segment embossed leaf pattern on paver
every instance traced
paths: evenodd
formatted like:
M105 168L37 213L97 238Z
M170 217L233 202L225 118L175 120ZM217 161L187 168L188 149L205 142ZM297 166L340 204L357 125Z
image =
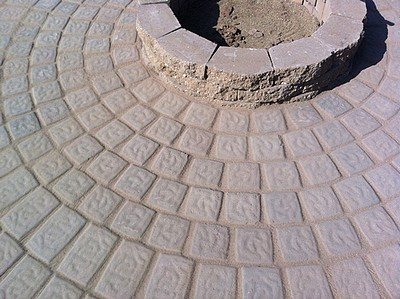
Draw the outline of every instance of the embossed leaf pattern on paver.
M400 213L400 136L398 51L399 25L395 16L400 10L396 1L380 0L374 15L384 14L387 22L392 22L385 41L385 57L371 64L368 57L379 45L375 38L386 25L377 18L367 21L366 42L356 62L358 73L351 80L304 103L276 105L249 110L227 108L194 99L166 84L147 66L136 30L137 0L94 0L78 1L56 0L0 1L0 63L2 70L0 81L0 238L0 297L13 298L97 297L106 298L186 298L282 298L286 297L327 298L333 297L394 298L400 293Z

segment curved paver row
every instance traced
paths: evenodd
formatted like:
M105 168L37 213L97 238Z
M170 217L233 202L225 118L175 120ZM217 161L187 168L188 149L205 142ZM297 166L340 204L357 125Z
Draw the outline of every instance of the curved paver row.
M22 1L0 3L1 110L0 143L0 297L53 297L57 295L107 298L138 297L260 298L299 297L395 297L399 294L400 242L399 222L400 168L399 96L400 76L396 67L399 56L396 46L400 7L391 2L368 3L369 13L366 34L366 45L358 55L361 71L349 82L306 103L290 104L249 110L218 108L192 99L162 84L156 75L146 69L139 54L135 25L138 5L128 0L58 1L54 0ZM370 54L381 52L379 37L388 31L385 54L380 58Z
M224 105L254 107L264 103L278 103L299 101L312 98L331 85L343 79L349 72L356 52L362 40L366 15L365 2L358 0L340 0L296 1L305 6L310 12L310 19L313 15L322 24L311 36L287 43L274 46L269 49L254 49L227 47L220 46L181 27L178 16L191 5L190 1L171 1L146 1L138 8L137 30L142 41L141 52L146 63L159 74L162 79L189 94Z

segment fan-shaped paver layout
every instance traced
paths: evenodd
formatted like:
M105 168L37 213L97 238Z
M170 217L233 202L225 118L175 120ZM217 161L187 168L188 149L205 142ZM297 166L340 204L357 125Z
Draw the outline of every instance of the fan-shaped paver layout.
M0 0L1 113L0 118L0 298L55 298L62 295L66 298L154 298L282 298L398 298L400 294L400 113L400 2L396 0L369 0L365 39L350 81L307 102L263 107L251 110L220 108L196 101L164 85L141 61L135 27L138 4L129 0Z

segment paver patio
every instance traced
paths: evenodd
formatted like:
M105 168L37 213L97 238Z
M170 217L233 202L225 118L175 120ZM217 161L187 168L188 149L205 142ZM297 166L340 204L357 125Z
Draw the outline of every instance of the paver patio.
M332 298L400 298L400 0L368 0L368 18L365 41L349 81L307 102L263 107L254 110L219 108L192 99L161 83L156 74L147 70L140 58L135 23L138 3L134 0L0 0L0 60L1 64L0 165L0 298L144 298Z

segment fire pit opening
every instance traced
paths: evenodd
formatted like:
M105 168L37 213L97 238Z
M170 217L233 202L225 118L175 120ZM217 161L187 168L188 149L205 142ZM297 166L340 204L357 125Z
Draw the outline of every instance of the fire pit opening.
M183 28L193 32L221 46L225 46L249 48L269 48L273 46L284 42L288 42L309 36L316 31L319 25L317 18L310 13L305 6L291 0L193 0L186 10L172 7Z

